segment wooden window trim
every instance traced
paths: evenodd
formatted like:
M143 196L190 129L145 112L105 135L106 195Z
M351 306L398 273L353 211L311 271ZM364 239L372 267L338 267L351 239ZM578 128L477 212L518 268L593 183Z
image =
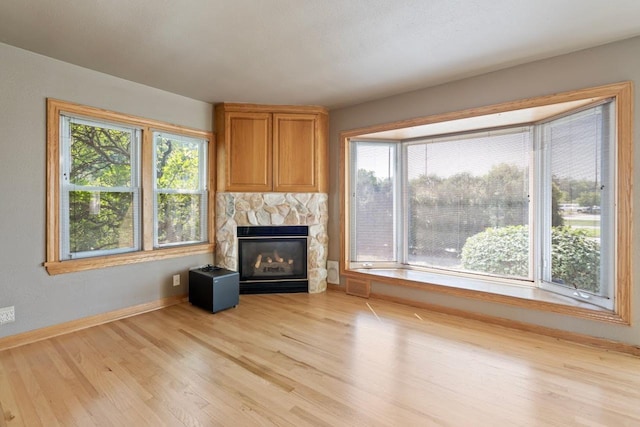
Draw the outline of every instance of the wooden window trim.
M97 108L49 98L47 102L47 158L46 235L46 261L44 265L50 275L62 274L99 268L172 258L213 252L215 237L213 195L215 188L215 139L213 133ZM141 210L142 250L130 253L61 261L60 251L60 116L62 112L74 115L142 128L141 163L141 181L142 195ZM157 249L153 247L153 179L152 166L153 152L152 131L162 131L205 139L209 140L208 155L208 185L209 197L207 216L208 220L207 233L208 243Z
M346 131L340 134L341 147L340 154L340 274L350 278L421 289L440 293L515 306L617 324L631 325L632 261L632 237L633 137L633 86L631 81L613 84L503 103L494 105L404 120ZM350 160L349 147L349 140L362 135L450 121L554 104L582 100L589 98L616 98L617 157L616 235L616 299L613 311L604 311L598 308L592 309L545 301L540 301L493 293L487 291L463 289L435 284L424 281L390 277L370 271L350 269L349 233L349 196L350 192L348 178Z

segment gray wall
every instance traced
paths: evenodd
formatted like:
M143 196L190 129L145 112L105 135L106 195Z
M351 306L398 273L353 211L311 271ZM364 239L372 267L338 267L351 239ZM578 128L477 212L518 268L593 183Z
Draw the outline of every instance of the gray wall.
M330 197L329 230L330 238L329 259L339 259L339 132L405 119L489 105L514 100L629 80L633 81L636 88L634 101L636 106L640 105L640 37L623 41L575 53L535 62L435 87L395 96L330 112ZM395 287L374 283L373 291L398 297L426 302L452 308L471 311L573 332L602 337L640 346L640 327L638 323L640 308L640 281L635 266L632 296L632 327L620 326L498 304L468 299L414 289ZM633 216L634 228L633 243L638 245L640 234L637 210ZM634 142L640 130L640 108L635 107ZM640 252L634 249L632 262L634 266L640 265ZM634 163L640 165L640 150L635 146ZM638 200L640 186L636 186L633 193L634 200ZM640 173L640 167L635 168L634 183Z
M186 271L190 266L212 262L212 255L202 255L49 277L42 265L45 259L45 151L45 98L51 97L205 130L212 130L212 105L151 88L0 44L0 242L0 307L15 305L17 322L0 326L1 337L135 305L186 292ZM600 47L570 54L432 88L387 98L348 108L330 111L330 236L329 259L339 259L339 191L338 136L341 131L408 118L457 110L627 80L640 81L640 37ZM599 336L640 345L640 328L637 323L640 306L640 284L636 278L633 285L633 327L618 326L417 290L374 284L374 290L392 295L570 331ZM175 288L171 287L171 275L182 274L182 286ZM640 231L635 213L633 241L637 244ZM640 110L636 108L635 127L638 136ZM640 252L634 250L634 266L640 262ZM640 149L635 151L635 163L639 164ZM634 200L640 190L637 186L634 190Z
M42 264L45 260L46 134L46 115L45 98L50 97L208 131L212 130L212 109L211 105L51 59L0 43L0 307L15 306L16 322L0 326L1 337L157 300L164 297L186 293L188 267L212 262L213 255L201 255L53 276L48 275ZM181 286L172 287L172 274L181 274Z

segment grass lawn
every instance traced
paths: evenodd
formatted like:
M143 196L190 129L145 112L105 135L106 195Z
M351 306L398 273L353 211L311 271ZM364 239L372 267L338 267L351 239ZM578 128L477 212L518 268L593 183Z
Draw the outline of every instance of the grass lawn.
M583 230L589 237L600 237L600 222L599 217L595 217L598 219L590 218L570 218L564 217L564 225Z

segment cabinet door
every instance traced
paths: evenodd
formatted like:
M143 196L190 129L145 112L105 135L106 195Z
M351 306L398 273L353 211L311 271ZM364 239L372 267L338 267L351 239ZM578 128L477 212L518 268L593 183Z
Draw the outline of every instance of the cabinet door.
M317 158L318 154L317 121L317 114L273 114L274 130L274 190L284 192L305 192L318 191L318 179Z
M272 191L272 138L271 117L270 113L256 113L230 112L225 115L226 174L227 191L252 192L265 192Z

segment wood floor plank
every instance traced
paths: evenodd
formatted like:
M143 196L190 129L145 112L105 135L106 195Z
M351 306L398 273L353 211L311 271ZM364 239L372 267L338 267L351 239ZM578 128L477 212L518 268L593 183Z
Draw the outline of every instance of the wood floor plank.
M0 427L7 427L7 421L15 418L15 415L8 411L5 412L3 408L3 400L5 403L5 405L12 407L16 407L15 397L11 390L7 388L0 388ZM0 383L9 383L8 375L5 368L0 364Z
M0 427L73 425L234 426L396 426L400 425L453 426L499 425L522 426L640 426L640 358L590 347L376 299L368 300L333 291L318 295L302 294L242 295L238 307L213 314L185 303L0 352Z

